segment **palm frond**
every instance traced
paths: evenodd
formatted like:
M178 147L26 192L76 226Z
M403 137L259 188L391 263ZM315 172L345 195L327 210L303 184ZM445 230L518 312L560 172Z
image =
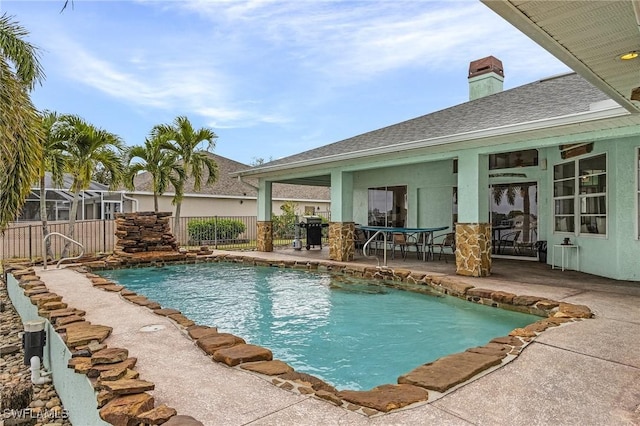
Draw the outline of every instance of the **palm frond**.
M0 52L2 56L13 64L18 78L29 90L33 89L37 83L41 83L44 79L44 71L39 61L39 55L38 48L23 39L30 33L5 13L0 18Z

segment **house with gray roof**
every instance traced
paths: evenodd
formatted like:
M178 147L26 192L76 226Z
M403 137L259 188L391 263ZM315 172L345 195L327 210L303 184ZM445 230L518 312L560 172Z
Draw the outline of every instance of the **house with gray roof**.
M468 78L470 101L235 173L240 179L258 179L258 250L272 251L270 217L274 186L279 184L320 185L331 188L330 259L344 261L354 259L354 229L423 230L442 228L455 235L456 273L469 276L490 276L493 256L503 256L544 261L561 269L572 269L617 279L640 281L639 205L640 201L640 89L637 77L639 62L632 53L640 44L639 17L632 1L608 2L521 2L513 0L492 0L484 3L574 69L572 73L550 77L508 90L503 90L504 68L500 60L491 56L470 62Z
M213 153L207 153L218 164L218 179L213 185L203 184L199 191L195 191L193 178L186 182L181 216L255 216L258 180L249 178L244 181L230 175L234 172L251 167ZM105 219L113 219L116 212L152 211L154 208L150 174L145 172L137 176L134 181L135 188L133 192L123 188L113 191L106 185L92 181L87 189L80 192L79 199L78 220ZM290 184L275 184L273 191L273 214L282 214L280 207L287 202L294 203L299 214L321 214L327 217L330 213L329 188L321 186L301 186ZM67 221L73 196L70 189L73 179L70 174L65 174L61 185L54 185L49 172L45 174L45 182L47 219L54 221ZM40 220L40 187L33 187L16 222L35 221ZM159 200L159 210L164 211L174 211L172 200L175 192L170 191L163 194ZM207 173L205 169L203 181L207 179Z
M216 163L218 167L218 179L213 185L204 184L208 176L206 169L203 174L203 183L199 191L194 190L194 182L191 177L185 185L181 216L186 217L219 216L255 216L257 208L258 179L250 178L241 180L231 174L235 172L249 168L250 166L213 153L207 153ZM300 215L320 213L327 216L330 210L330 197L328 188L321 186L300 186L293 184L282 183L274 185L272 194L273 204L273 214L282 214L280 207L287 202L292 202L297 206L296 210ZM149 173L145 172L136 177L134 181L135 191L127 193L138 201L138 211L150 211L154 209L151 181L152 177ZM159 211L171 211L176 210L172 203L174 192L170 191L162 195L159 200Z

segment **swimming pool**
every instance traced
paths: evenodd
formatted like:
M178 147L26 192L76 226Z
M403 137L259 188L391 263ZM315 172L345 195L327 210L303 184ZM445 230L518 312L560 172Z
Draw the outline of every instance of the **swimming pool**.
M100 271L101 275L114 281L167 307L177 309L197 324L215 326L222 332L229 332L244 338L247 342L272 349L275 358L285 361L298 371L313 374L340 389L369 389L385 383L396 383L397 377L421 365L446 355L484 344L493 338L536 321L539 317L489 307L446 296L437 296L385 287L380 283L331 274L265 267L257 267L231 263L203 263L192 265L172 265L159 268L124 269Z

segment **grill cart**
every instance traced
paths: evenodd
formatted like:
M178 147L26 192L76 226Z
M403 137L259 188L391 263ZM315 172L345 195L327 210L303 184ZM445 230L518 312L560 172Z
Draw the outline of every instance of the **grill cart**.
M329 224L322 223L322 219L317 216L303 216L303 220L299 223L300 229L306 229L306 249L309 250L312 246L322 248L322 228L327 227Z

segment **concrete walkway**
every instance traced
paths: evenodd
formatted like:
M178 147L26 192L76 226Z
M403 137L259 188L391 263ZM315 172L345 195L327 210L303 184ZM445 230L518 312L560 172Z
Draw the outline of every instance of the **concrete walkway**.
M303 396L282 390L254 375L213 362L167 319L126 301L117 294L105 292L92 287L90 281L82 275L67 269L36 270L49 289L61 295L70 306L87 311L86 318L93 323L112 326L113 332L106 342L110 347L125 347L139 360L136 368L144 379L156 383L156 390L152 392L158 403L165 403L177 409L179 414L191 415L208 425L260 425L411 424L464 425L469 424L640 425L640 284L622 283L573 272L562 275L554 271L557 279L541 282L537 274L527 279L508 280L499 272L496 278L469 279L477 287L539 296L589 306L597 318L546 331L513 362L431 403L370 419L309 396ZM272 253L241 253L263 258L288 258L315 255L303 252L276 252ZM430 267L429 263L402 264L406 269L423 270ZM162 324L163 330L142 333L141 327ZM529 265L544 272L546 265Z

